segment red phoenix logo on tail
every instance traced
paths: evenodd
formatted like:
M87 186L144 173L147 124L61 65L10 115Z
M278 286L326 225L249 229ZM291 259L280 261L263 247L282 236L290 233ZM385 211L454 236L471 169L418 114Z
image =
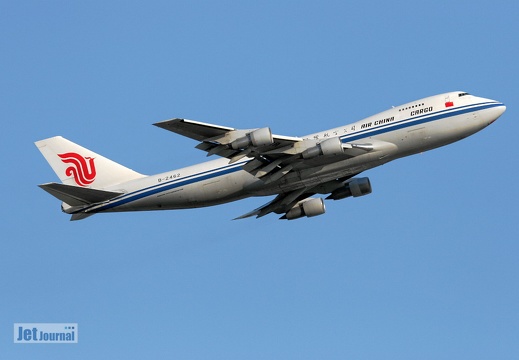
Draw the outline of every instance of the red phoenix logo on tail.
M96 175L96 171L94 162L94 158L84 157L76 153L68 153L58 154L58 155L64 163L70 163L71 165L65 171L66 176L73 176L76 183L80 186L86 186L92 183L95 179Z

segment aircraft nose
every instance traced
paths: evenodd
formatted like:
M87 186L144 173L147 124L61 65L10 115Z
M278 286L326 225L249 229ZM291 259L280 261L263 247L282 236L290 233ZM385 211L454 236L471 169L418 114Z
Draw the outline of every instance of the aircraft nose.
M498 117L502 115L506 110L506 107L503 103L501 106L497 108L498 112Z
M501 116L506 110L506 105L500 102L496 101L497 104L498 102L498 106L495 107L497 117L496 118Z
M506 106L502 103L496 101L496 107L495 105L492 109L491 108L492 112L490 119L489 124L491 124L497 120L506 110Z

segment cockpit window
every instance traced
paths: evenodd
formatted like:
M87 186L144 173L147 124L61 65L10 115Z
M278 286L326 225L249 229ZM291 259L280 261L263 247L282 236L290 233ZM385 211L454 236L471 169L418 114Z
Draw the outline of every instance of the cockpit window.
M465 92L463 93L459 93L458 97L459 96L460 97L468 95L471 95L469 93Z

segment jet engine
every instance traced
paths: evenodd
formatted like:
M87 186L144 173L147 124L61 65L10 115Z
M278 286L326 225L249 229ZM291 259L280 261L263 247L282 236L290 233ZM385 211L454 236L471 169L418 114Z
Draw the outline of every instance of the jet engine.
M325 213L325 209L324 200L321 198L314 198L301 201L293 207L283 216L279 219L284 219L291 220L300 218L305 217L311 217L320 215Z
M366 195L372 192L371 184L370 183L369 178L365 177L363 178L355 178L346 183L344 187L337 189L330 194L326 199L340 200L350 196L357 197Z
M339 137L335 137L333 138L327 139L317 144L316 146L309 148L302 152L302 157L305 159L310 159L318 156L327 155L338 155L343 153L344 149L341 141Z
M236 150L246 148L252 145L256 147L262 146L269 145L273 143L273 139L271 130L267 127L261 128L253 131L247 134L243 137L235 140L231 143L231 147Z

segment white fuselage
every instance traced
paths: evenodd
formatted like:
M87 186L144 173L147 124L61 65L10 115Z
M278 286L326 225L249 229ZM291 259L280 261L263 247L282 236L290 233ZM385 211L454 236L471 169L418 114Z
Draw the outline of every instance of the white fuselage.
M328 138L339 137L343 143L354 144L375 143L380 142L381 146L372 151L352 157L339 155L322 159L318 157L306 162L304 168L291 172L280 180L267 183L240 168L252 159L246 158L229 165L229 159L223 158L135 180L106 189L114 191L123 191L125 194L103 203L94 205L87 212L150 210L191 208L214 205L252 196L262 196L282 193L305 187L315 186L336 179L345 178L396 159L446 145L464 138L486 127L498 118L505 111L505 105L496 101L456 92L426 98L395 107L351 124L302 137L306 142L316 144Z

